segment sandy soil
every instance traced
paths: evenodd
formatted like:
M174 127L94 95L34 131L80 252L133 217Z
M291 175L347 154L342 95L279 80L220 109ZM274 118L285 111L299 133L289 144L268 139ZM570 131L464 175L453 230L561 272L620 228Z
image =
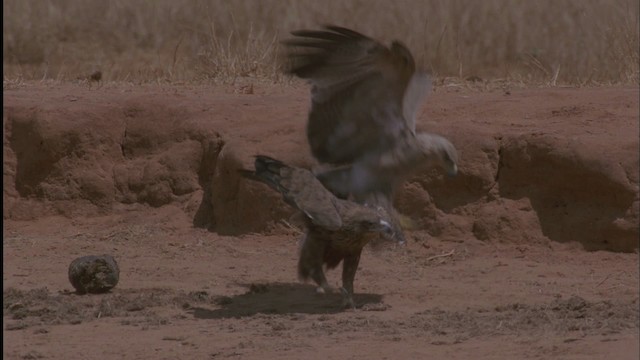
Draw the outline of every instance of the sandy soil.
M638 89L543 89L479 92L441 86L430 98L417 127L449 136L462 152L460 177L445 181L439 174L422 174L408 184L399 197L399 209L420 222L404 248L385 244L365 249L355 283L357 310L342 311L338 294L318 295L310 284L298 283L295 272L299 230L282 222L292 213L267 187L238 182L233 173L234 166L246 166L255 152L267 153L294 164L311 166L303 133L307 101L307 88L238 85L212 88L160 87L136 88L112 85L90 88L68 85L30 85L4 91L3 358L12 359L220 359L227 358L250 359L472 359L637 359L639 328L637 228L638 216ZM74 257L109 253L117 259L121 272L119 285L106 295L76 295L67 278L67 268ZM339 271L329 271L330 284L339 284Z

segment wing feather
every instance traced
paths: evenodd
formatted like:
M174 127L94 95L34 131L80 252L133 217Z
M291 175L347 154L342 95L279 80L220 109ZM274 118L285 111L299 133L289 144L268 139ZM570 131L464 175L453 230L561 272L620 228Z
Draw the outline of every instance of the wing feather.
M307 125L307 135L313 155L321 162L332 164L344 164L354 162L365 157L377 156L393 147L408 133L413 132L414 125L410 124L405 117L405 113L411 113L416 107L413 100L406 105L405 93L415 71L414 59L407 48L395 41L390 48L358 32L337 26L325 26L325 30L299 30L292 33L296 38L284 42L288 47L289 73L311 81L312 87L312 104Z
M411 78L404 96L403 103L403 115L406 120L409 127L415 135L416 117L418 112L432 86L430 79L424 72L416 72Z
M282 176L282 185L288 189L287 195L295 205L299 209L307 215L315 225L328 229L336 229L342 227L342 218L335 205L335 198L316 178L311 172L305 169L295 168L288 168L281 172Z
M266 184L280 192L287 203L303 212L313 224L330 230L340 228L342 224L342 219L335 203L338 199L316 179L315 175L306 169L291 167L278 160L262 155L257 155L255 162L255 171L245 170L240 170L241 174L246 177Z

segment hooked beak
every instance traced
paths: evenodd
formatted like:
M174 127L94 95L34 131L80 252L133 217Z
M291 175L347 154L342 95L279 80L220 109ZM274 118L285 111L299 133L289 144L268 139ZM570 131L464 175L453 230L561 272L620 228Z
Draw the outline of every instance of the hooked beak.
M384 220L380 220L379 223L381 226L381 232L385 234L386 235L392 236L394 233L393 228L390 223Z
M405 245L406 241L404 237L403 231L400 230L398 231L395 230L393 225L388 222L384 220L380 220L380 224L382 225L384 229L383 232L385 236L389 239L393 239L394 240L400 245Z

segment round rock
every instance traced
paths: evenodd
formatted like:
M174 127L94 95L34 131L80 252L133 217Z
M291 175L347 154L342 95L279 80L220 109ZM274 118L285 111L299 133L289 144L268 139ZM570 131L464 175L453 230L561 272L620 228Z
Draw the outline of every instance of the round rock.
M69 280L76 290L78 294L93 293L103 293L108 291L117 285L119 278L119 269L116 261L111 255L105 255L95 256L91 255L77 258L70 263L68 272Z

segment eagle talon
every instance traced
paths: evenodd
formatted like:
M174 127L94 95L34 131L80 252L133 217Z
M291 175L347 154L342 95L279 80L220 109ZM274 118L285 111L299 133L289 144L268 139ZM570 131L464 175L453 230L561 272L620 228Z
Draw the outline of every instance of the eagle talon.
M343 304L342 304L344 309L350 309L355 310L356 308L355 304L351 295L344 287L340 287L340 292L342 293L343 299Z

